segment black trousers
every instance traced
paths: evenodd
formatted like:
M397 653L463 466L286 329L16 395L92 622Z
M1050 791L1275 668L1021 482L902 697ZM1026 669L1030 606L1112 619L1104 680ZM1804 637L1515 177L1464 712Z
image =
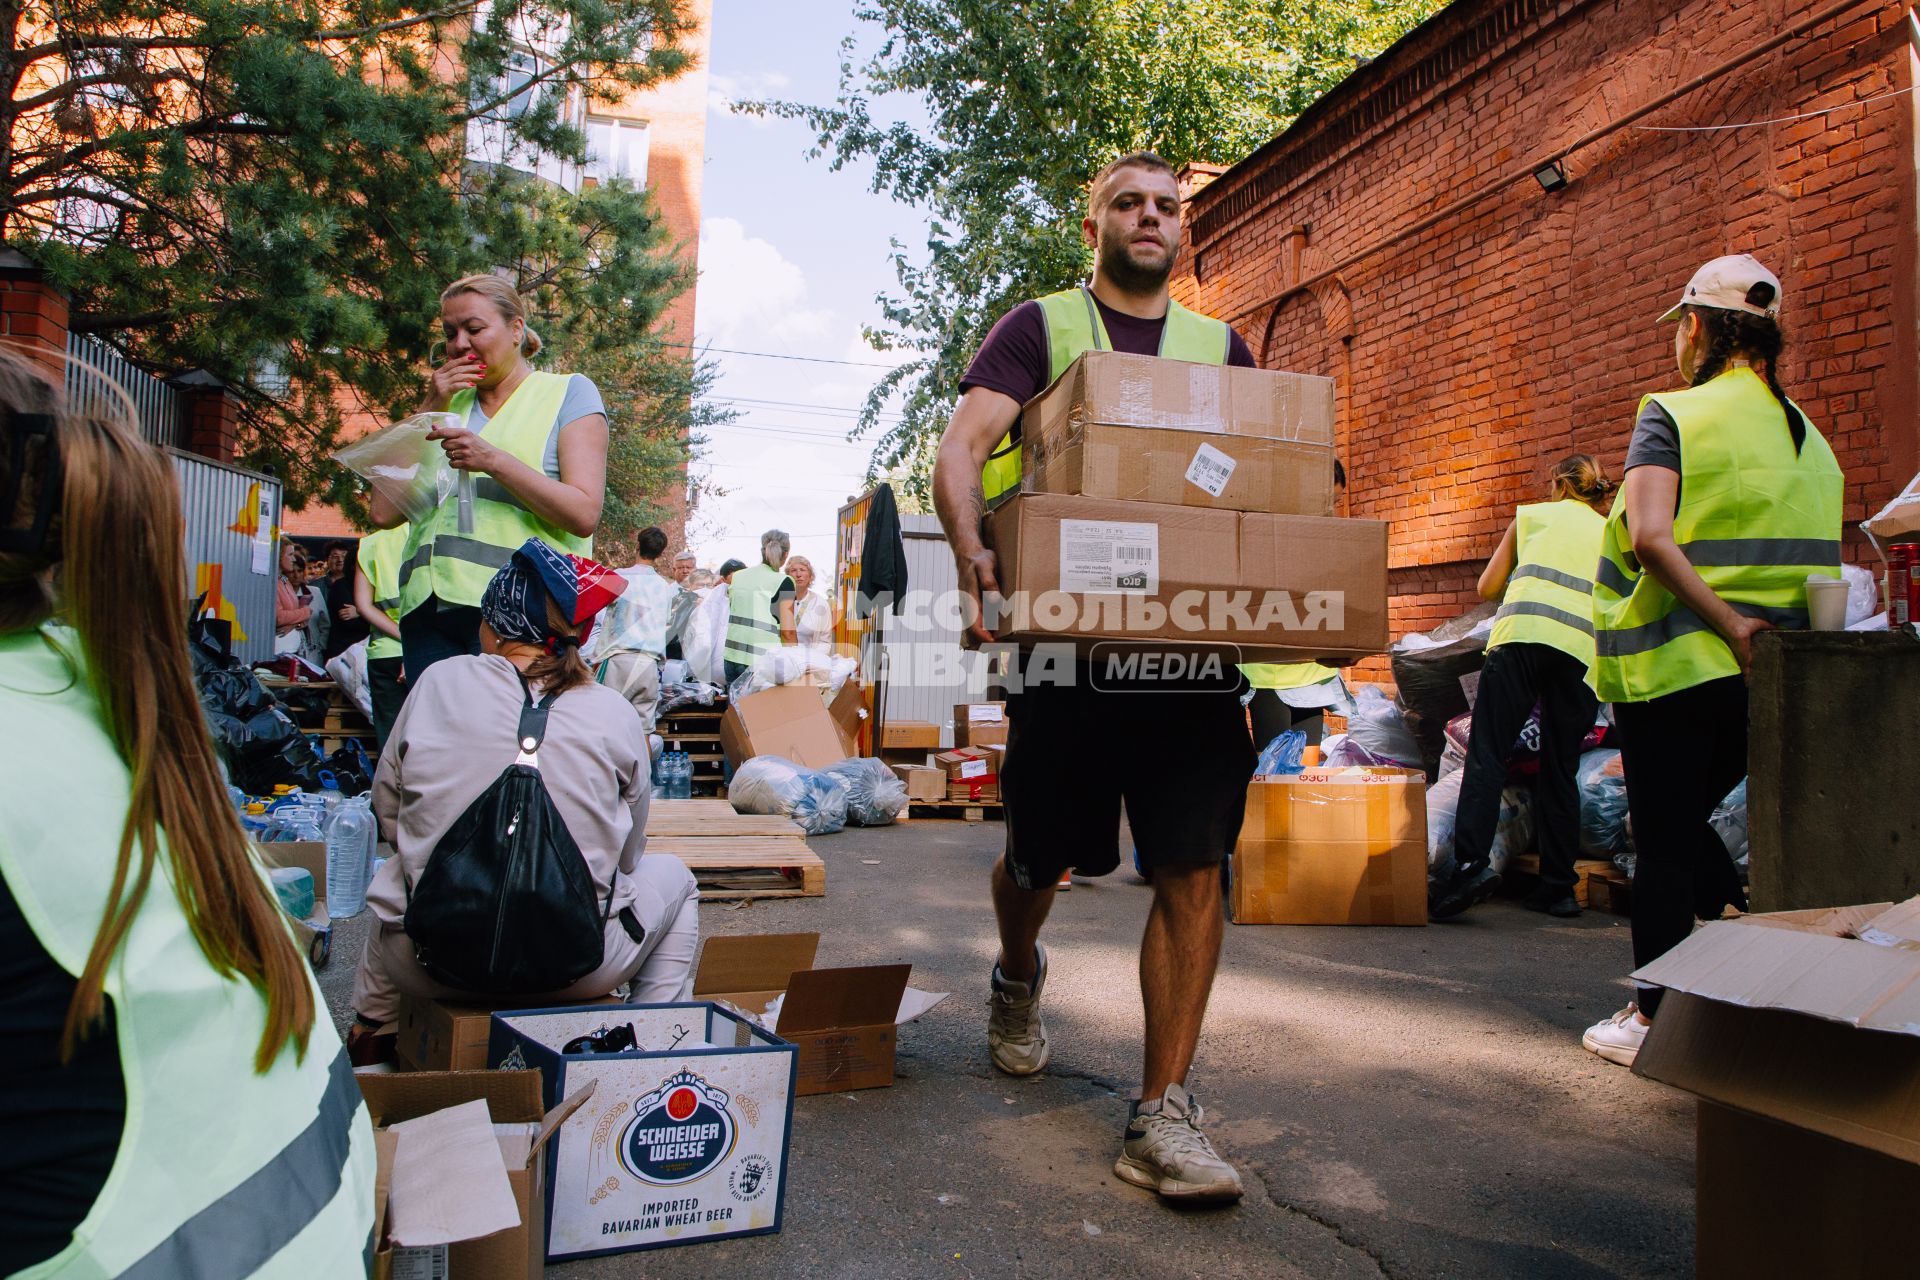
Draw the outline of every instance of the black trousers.
M480 651L478 629L481 619L480 610L476 607L443 604L435 597L431 597L400 619L404 666L408 681L416 683L432 663L457 655L477 655Z
M1279 734L1297 728L1305 734L1309 745L1319 746L1324 734L1324 708L1298 709L1286 703L1272 689L1255 689L1248 704L1255 750L1262 751Z
M367 662L369 693L377 745L376 751L383 748L406 696L408 685L402 680L404 660L399 657L376 658Z
M1635 968L1659 958L1689 936L1696 918L1717 918L1727 905L1744 905L1745 897L1732 859L1709 820L1717 804L1747 775L1748 693L1743 677L1729 676L1649 701L1615 704L1636 857L1633 885L1632 939ZM1662 992L1655 988L1640 991L1641 1010L1652 1016Z
M1534 811L1540 851L1541 879L1546 888L1570 892L1576 883L1580 812L1576 774L1581 744L1594 725L1599 701L1585 681L1587 667L1576 658L1548 645L1515 641L1489 651L1478 685L1455 824L1455 855L1460 867L1488 863L1510 758L1518 736L1537 702L1541 708L1541 765L1534 792Z

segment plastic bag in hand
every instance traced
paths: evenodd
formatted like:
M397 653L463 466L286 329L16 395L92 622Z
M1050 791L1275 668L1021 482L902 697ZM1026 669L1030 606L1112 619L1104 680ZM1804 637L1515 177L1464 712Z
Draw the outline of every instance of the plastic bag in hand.
M874 826L891 824L909 803L905 785L882 760L870 758L848 758L819 771L839 779L847 789L847 821L853 825Z
M782 757L760 755L745 761L728 785L728 797L737 813L783 815L795 821L807 835L824 835L843 829L847 816L847 788L838 777L806 769Z
M464 429L464 420L460 415L444 412L420 413L352 442L333 454L335 460L361 477L396 506L414 525L428 521L455 489L458 479L439 443L426 438L433 429Z
M1289 730L1277 735L1261 752L1255 771L1256 775L1269 776L1296 774L1303 771L1302 757L1307 744L1305 732L1297 730Z

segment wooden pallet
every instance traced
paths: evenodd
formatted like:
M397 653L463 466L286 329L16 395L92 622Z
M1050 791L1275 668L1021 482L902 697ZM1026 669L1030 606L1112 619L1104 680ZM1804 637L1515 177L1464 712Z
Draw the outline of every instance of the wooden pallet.
M826 864L807 846L798 825L783 816L737 815L725 800L656 800L649 811L647 852L673 854L690 868L706 900L825 896Z
M931 819L949 819L976 822L988 820L1001 821L1004 815L1002 804L996 802L948 801L911 801L908 812L908 818Z

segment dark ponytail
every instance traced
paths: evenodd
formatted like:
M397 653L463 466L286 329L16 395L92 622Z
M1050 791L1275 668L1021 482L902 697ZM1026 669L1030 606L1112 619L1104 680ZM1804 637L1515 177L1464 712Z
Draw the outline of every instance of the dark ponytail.
M582 657L580 650L581 639L578 627L567 619L550 596L547 601L549 639L545 650L524 669L525 677L545 694L556 694L592 683L595 676Z
M1785 337L1773 317L1715 307L1689 305L1686 310L1700 318L1708 334L1708 348L1691 382L1698 387L1724 372L1736 355L1744 356L1762 367L1764 379L1783 410L1797 456L1801 450L1809 427L1803 413L1789 401L1777 378L1777 367ZM1755 283L1747 294L1751 305L1766 306L1773 300L1773 287L1764 281Z

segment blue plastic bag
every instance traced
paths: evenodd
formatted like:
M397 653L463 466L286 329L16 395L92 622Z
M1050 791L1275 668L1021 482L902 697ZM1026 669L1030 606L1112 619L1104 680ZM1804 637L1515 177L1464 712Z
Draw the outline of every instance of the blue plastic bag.
M1303 771L1302 756L1307 743L1306 734L1298 730L1288 730L1276 736L1261 753L1255 770L1256 775L1269 776L1296 774Z

